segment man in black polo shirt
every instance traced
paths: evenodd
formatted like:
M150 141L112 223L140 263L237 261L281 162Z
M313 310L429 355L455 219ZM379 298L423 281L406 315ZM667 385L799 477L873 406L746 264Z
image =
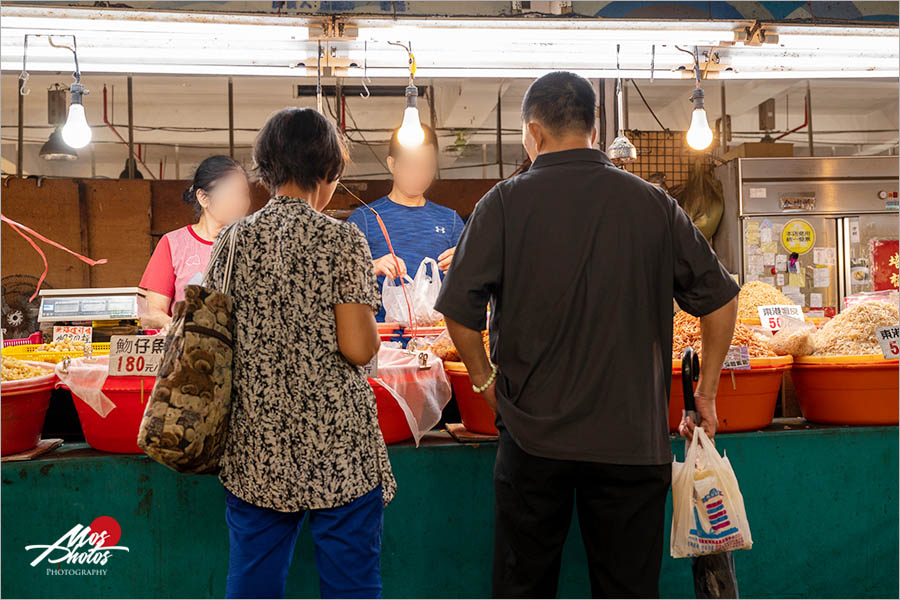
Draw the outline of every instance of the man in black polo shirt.
M555 597L563 545L575 505L588 558L593 596L610 597L656 597L663 547L664 507L671 479L671 454L667 423L667 404L671 379L672 297L688 312L701 317L703 362L695 400L704 430L715 435L715 395L721 366L733 335L738 287L683 210L662 190L612 165L604 153L594 148L595 93L587 80L571 73L553 72L532 83L522 105L523 143L534 164L526 173L499 183L480 200L465 228L437 304L476 388L496 410L500 438L495 467L495 535L493 591L497 597ZM485 327L487 302L491 302L491 363L483 349L480 332ZM682 433L690 437L694 423L683 422Z

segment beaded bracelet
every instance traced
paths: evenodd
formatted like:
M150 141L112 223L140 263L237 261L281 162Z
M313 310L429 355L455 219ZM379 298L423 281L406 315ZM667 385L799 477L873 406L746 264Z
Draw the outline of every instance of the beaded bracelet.
M473 383L472 388L474 392L479 394L483 392L490 387L490 385L494 383L498 370L497 366L492 364L492 372L489 378L485 384L481 386L475 386Z

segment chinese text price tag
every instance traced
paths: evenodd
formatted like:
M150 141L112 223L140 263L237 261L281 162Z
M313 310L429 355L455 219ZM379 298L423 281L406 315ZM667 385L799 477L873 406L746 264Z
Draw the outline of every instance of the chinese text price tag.
M801 306L795 305L771 305L767 306L758 306L758 312L762 326L773 334L777 333L784 325L784 321L783 317L790 317L801 321L805 320Z
M726 355L722 368L722 370L749 370L751 367L749 356L749 351L747 346L730 346L728 353Z
M53 341L64 340L82 341L86 343L91 343L92 339L92 327L88 326L53 326Z
M876 336L881 347L885 359L895 359L900 358L900 326L890 326L888 327L880 327L876 329Z
M164 354L165 336L132 336L112 336L110 341L109 376L137 375L144 376L156 376Z

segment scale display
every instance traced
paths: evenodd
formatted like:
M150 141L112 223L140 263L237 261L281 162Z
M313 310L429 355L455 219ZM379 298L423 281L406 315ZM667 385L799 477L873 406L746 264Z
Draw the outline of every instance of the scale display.
M86 294L81 297L74 297L78 291L74 290L69 290L70 295L62 295L63 290L54 290L55 294L42 294L38 322L65 322L99 320L117 320L138 319L138 295L96 295Z

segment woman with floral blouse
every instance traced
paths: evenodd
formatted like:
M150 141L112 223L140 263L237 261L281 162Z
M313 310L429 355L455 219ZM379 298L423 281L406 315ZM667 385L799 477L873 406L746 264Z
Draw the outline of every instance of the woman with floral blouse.
M360 368L378 352L379 340L374 315L381 305L370 252L363 234L354 226L329 218L321 212L330 201L345 163L345 151L332 124L314 109L285 108L271 117L259 133L255 148L256 175L274 195L264 208L221 232L220 244L232 227L237 227L231 290L235 328L232 415L219 477L224 486L230 549L226 597L278 598L282 596L297 534L308 515L323 597L381 597L380 558L383 508L394 496L396 485L378 423L373 392ZM225 256L213 266L212 281L221 281Z

